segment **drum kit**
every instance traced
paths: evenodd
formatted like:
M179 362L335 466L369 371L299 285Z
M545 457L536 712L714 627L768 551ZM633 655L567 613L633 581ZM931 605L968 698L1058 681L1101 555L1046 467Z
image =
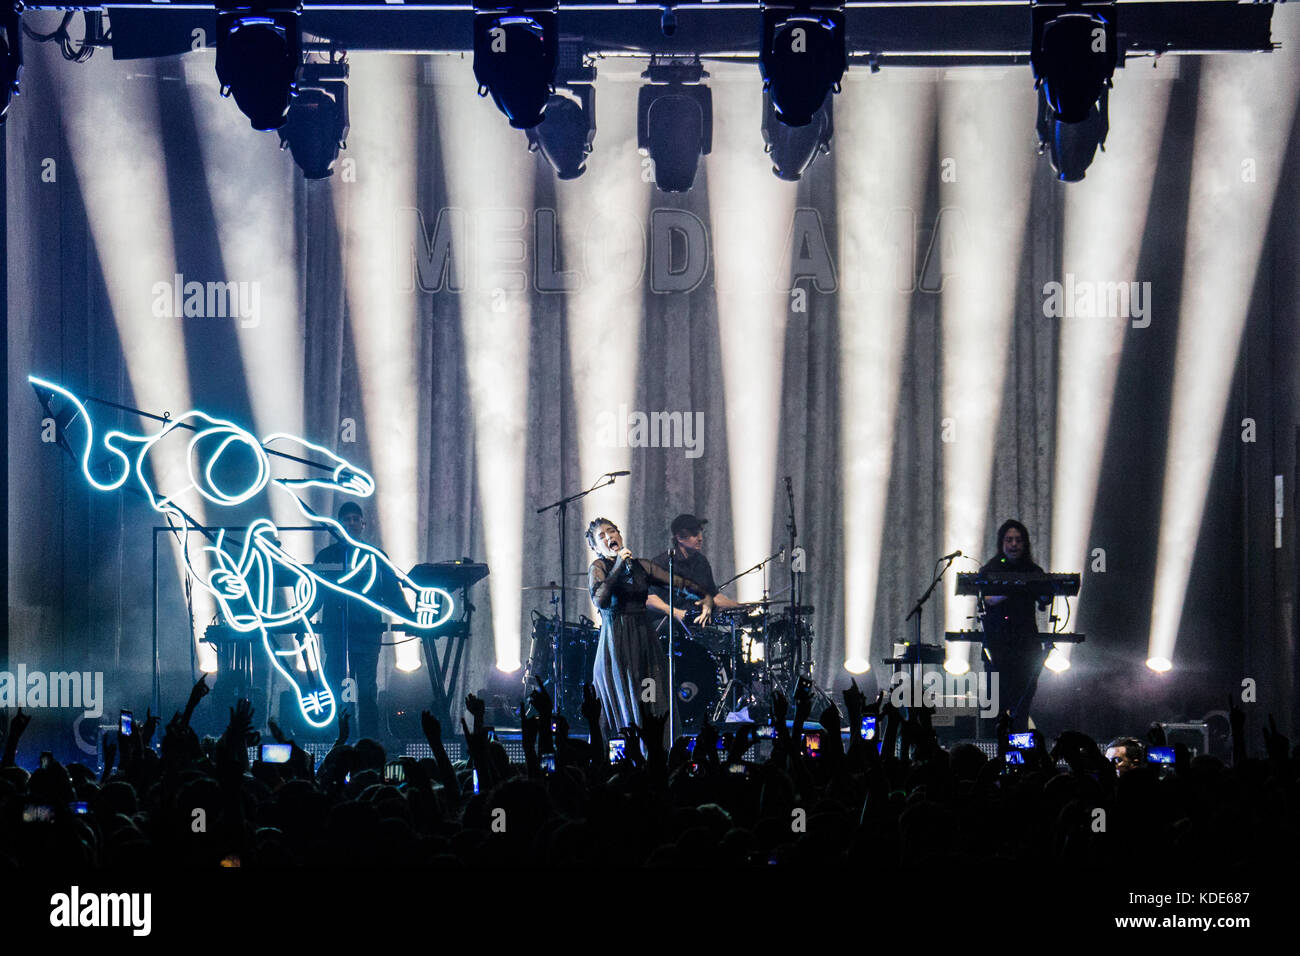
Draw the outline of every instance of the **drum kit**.
M673 672L677 707L685 732L696 732L705 721L719 723L729 720L767 722L776 689L790 696L799 677L811 677L814 662L811 653L813 607L785 601L768 600L715 609L710 624L698 624L692 615L675 626ZM586 728L581 713L583 683L591 682L600 628L584 616L559 628L560 584L552 583L522 588L526 592L549 592L550 615L533 611L531 650L525 672L525 686L532 686L534 675L539 677L573 727ZM562 688L555 689L554 644L561 645ZM670 642L666 616L659 621L659 637L666 654ZM565 590L585 592L585 588L569 587Z

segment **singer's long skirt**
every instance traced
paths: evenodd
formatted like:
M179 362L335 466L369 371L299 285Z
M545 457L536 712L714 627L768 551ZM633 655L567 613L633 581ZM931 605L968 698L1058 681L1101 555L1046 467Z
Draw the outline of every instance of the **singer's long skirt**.
M663 715L668 709L669 682L667 656L644 610L621 611L601 610L601 629L593 669L593 684L602 704L602 732L607 736L616 735L625 727L642 725L640 706L644 701L656 715ZM665 747L671 746L672 737L681 729L679 715L673 728L665 727Z

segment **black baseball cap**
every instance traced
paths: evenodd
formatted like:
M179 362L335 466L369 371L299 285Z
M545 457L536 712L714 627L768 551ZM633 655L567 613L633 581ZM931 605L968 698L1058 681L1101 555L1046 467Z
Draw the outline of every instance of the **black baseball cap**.
M707 522L707 519L701 519L692 514L686 513L677 516L671 523L671 533L675 536L683 532L687 532L693 534L699 532Z
M337 512L337 519L341 522L348 514L355 513L364 518L364 514L361 508L356 502L350 501L345 501L339 508Z

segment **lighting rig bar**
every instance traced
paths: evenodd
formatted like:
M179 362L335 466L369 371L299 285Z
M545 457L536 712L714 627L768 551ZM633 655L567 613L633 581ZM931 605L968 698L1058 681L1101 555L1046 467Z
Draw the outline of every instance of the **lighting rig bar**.
M988 0L848 0L843 15L848 60L860 66L959 66L1028 64L1030 56L1030 4ZM588 55L687 55L757 61L761 3L657 2L610 3L606 0L562 0L557 4L559 29L565 37L581 37ZM401 3L313 0L302 5L303 33L324 38L348 50L460 54L474 50L472 3L431 0ZM1120 0L1120 57L1269 51L1273 50L1270 3L1232 3L1225 0ZM105 0L97 4L26 5L25 10L106 11L112 24L111 45L115 59L158 57L190 52L196 28L213 35L217 18L212 5L193 2L141 3L136 0ZM669 37L659 28L665 11L671 6L676 26Z

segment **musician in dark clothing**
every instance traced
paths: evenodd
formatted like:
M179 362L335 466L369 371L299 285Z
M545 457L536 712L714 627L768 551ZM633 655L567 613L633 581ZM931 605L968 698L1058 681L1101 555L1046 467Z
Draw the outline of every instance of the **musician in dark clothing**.
M673 573L698 583L712 597L716 608L738 607L736 602L718 591L709 561L703 554L703 525L708 522L691 514L681 514L674 519L670 529L676 543L676 552L672 559ZM660 618L667 616L669 608L667 587L652 587L645 606ZM696 616L696 623L709 624L709 615L679 599L674 604L675 617L683 621L689 616ZM669 564L669 552L665 551L653 559L652 563L667 572Z
M1039 639L1036 613L1037 602L1031 594L1018 594L1009 596L985 596L983 622L985 649L989 658L988 669L998 673L999 711L1011 711L1013 732L1028 729L1029 710L1048 651ZM1042 569L1033 562L1028 531L1019 521L1012 519L1004 522L998 530L999 553L981 568L981 573L998 572L1042 573Z
M381 612L363 601L346 599L334 591L326 591L321 631L326 679L342 704L344 699L343 680L350 675L356 682L356 723L360 736L377 738L380 730L377 700L377 671L384 624ZM337 517L347 534L362 542L366 524L362 508L350 501L340 506ZM315 564L348 567L349 547L340 541L317 552Z
M600 636L593 668L593 686L602 703L602 728L614 735L626 726L641 724L640 705L644 700L657 715L667 710L668 664L666 653L649 626L646 610L650 582L669 583L668 574L647 560L635 558L625 546L619 528L605 518L595 518L586 531L587 542L597 556L589 568L589 593L601 617ZM672 582L680 589L703 590L702 586L677 574ZM680 726L680 712L672 727L665 725L665 747L669 747ZM712 609L713 596L705 595L703 607L706 614Z

